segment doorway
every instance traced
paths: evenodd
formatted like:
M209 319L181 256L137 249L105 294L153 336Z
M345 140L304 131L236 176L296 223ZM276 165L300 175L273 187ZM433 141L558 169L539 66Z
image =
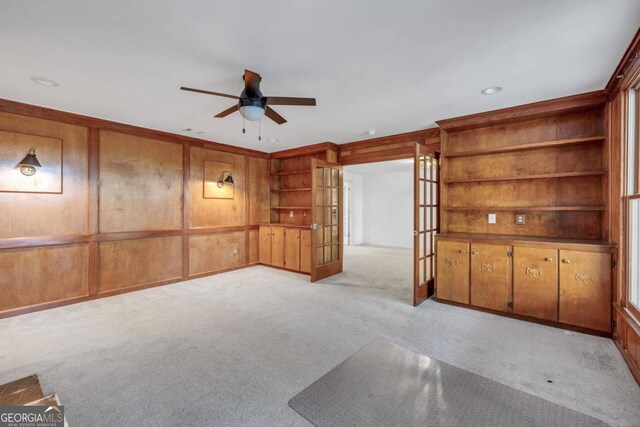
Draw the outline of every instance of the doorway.
M413 302L414 259L413 255L414 211L414 158L357 165L343 166L344 181L343 204L344 266L341 274L323 280L322 282L356 289L360 291L390 298L407 303Z

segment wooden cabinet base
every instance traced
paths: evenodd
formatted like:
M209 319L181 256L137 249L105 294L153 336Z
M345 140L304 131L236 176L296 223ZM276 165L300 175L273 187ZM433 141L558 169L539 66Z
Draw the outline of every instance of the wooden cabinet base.
M272 267L287 271L309 274L311 265L311 230L299 225L273 224L261 224L259 230L260 241L259 248L259 260L261 265Z
M611 317L611 245L604 242L532 238L448 233L436 236L436 297L439 301L507 315L516 318L578 331L610 337L612 328Z
M436 298L434 295L433 300L439 303L441 303L459 307L507 317L514 319L526 321L567 330L603 337L611 338L612 334L609 332L605 332L567 324L516 314L511 312L507 312L496 310L465 304L458 303Z

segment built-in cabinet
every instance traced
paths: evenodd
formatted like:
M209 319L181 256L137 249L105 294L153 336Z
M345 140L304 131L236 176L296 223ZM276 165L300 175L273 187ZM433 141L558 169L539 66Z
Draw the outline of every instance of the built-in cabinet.
M545 241L541 239L523 239L509 240L505 235L484 240L479 237L466 237L452 234L437 236L437 247L436 298L441 301L447 301L556 323L596 331L609 333L611 329L611 247L605 244L579 242Z
M283 226L261 225L259 232L260 243L259 248L259 261L262 264L294 271L309 273L311 264L311 230L292 226Z

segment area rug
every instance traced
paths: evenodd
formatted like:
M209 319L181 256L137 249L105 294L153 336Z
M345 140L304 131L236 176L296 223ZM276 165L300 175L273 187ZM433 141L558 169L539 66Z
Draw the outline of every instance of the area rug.
M521 426L607 426L602 421L527 393L414 352L386 341L376 340L351 356L290 400L289 406L314 425L321 427L326 426Z

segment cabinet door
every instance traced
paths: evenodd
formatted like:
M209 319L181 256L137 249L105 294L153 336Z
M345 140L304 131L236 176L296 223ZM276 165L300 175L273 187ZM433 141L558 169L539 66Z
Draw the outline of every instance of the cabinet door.
M267 226L260 226L259 231L259 262L263 264L271 264L271 227Z
M502 311L509 311L510 269L510 264L508 254L510 246L490 244L471 244L471 298L470 303L475 306Z
M286 268L293 270L299 270L300 266L300 230L295 228L288 228L285 232L285 245L284 264Z
M311 267L311 230L300 230L300 270L306 273L310 273Z
M609 332L611 327L611 255L607 253L572 251L560 250L560 285L559 318L560 322L597 330Z
M284 227L275 227L271 226L271 265L278 267L284 267Z
M465 304L469 304L469 244L460 242L438 241L436 254L437 260L437 274L436 295L439 299L451 301Z
M558 321L558 251L553 249L546 249L519 247L514 247L513 312L522 315L554 321Z

